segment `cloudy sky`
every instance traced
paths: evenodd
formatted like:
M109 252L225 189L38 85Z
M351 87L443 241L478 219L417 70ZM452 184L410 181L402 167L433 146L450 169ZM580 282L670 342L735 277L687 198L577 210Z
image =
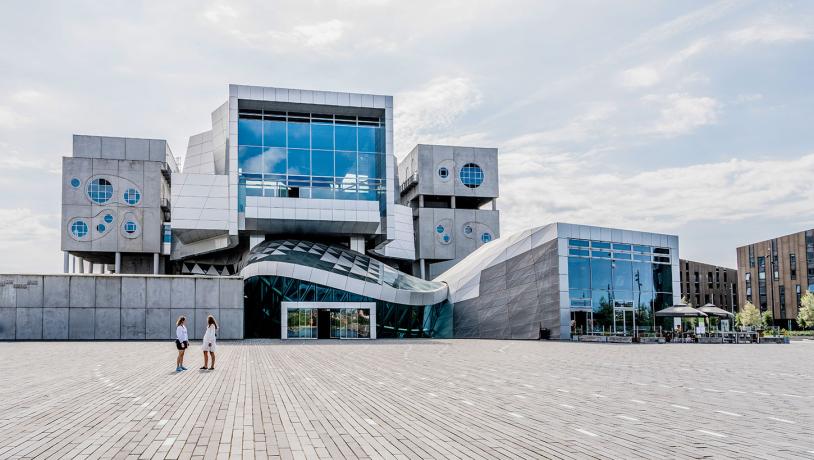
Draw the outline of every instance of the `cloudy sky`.
M60 158L71 154L71 134L76 133L168 139L176 156L184 155L188 136L210 128L210 112L227 98L227 83L394 94L397 154L403 155L417 142L492 146L500 148L502 233L556 221L601 225L679 234L682 257L734 266L737 245L814 227L814 90L814 3L754 1L428 1L366 0L86 2L28 1L4 5L0 25L0 272L59 272L63 265L59 250Z

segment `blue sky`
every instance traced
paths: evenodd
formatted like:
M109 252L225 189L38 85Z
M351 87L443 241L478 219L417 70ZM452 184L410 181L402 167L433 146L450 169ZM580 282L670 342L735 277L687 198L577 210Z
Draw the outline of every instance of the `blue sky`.
M72 133L166 138L177 156L184 156L188 136L209 128L211 111L226 99L228 83L394 94L397 154L404 154L417 142L492 146L500 148L502 233L559 221L679 234L681 257L734 266L737 245L814 227L814 138L811 127L814 111L814 3L753 1L611 2L604 1L514 2L347 0L338 2L300 1L49 2L31 1L7 4L0 20L0 231L0 272L60 272L59 207L61 157L70 155Z

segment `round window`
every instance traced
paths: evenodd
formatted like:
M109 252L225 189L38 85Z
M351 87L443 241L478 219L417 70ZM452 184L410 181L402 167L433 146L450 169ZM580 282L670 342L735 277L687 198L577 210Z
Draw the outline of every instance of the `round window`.
M113 194L113 186L109 180L102 178L97 178L88 183L87 190L88 196L94 203L103 204L109 201Z
M449 174L449 172L448 168L444 167L440 167L438 170L438 174L441 178L445 179L448 178Z
M88 231L88 225L83 221L79 220L74 222L71 226L71 231L74 236L78 238L82 238L87 235Z
M140 194L137 189L132 188L128 188L124 193L123 197L125 202L130 205L134 205L138 203L140 199Z
M97 225L97 232L100 233L104 233L106 229L105 225L100 223L100 224Z
M114 219L112 215L110 214L106 214L103 219L105 222L109 224L113 222Z
M124 231L129 234L134 234L137 230L137 226L135 222L131 221L127 221L124 225Z
M450 239L449 235L444 235L443 237L443 241L445 242L449 242L450 240Z
M487 243L491 241L492 239L492 235L488 232L486 232L482 234L481 239L483 243Z
M466 186L470 188L476 188L481 185L484 179L484 173L480 166L474 163L467 163L462 168L460 172L460 181Z
M471 225L465 225L463 230L464 232L464 234L469 235L473 232L473 229Z
M439 224L436 228L437 233L443 233L445 230L444 226L440 225Z
M70 181L70 185L74 188L79 188L81 184L81 181L77 178L72 178Z

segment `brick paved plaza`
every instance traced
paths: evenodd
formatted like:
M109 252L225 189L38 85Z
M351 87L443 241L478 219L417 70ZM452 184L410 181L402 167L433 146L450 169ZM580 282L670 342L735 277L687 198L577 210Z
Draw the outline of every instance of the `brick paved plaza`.
M222 343L215 372L198 371L203 360L194 342L186 362L189 371L174 373L175 349L171 342L0 343L0 458L701 458L814 458L813 342L784 345L626 345L468 340L416 341L303 342L257 341Z

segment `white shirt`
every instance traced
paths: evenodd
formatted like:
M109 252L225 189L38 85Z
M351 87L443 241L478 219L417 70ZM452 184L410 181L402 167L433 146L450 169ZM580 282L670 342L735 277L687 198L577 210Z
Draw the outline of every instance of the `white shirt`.
M186 327L183 325L178 325L176 331L176 336L178 340L179 341L183 343L183 342L188 341L188 335Z
M208 325L207 329L203 338L204 345L209 343L214 344L216 343L216 327L213 325Z

